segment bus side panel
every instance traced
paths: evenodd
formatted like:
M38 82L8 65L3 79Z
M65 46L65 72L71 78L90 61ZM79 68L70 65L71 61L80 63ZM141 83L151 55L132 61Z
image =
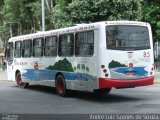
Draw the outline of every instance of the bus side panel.
M23 61L23 64L25 64L22 69L24 69L25 70L21 71L23 77L23 81L31 83L33 83L50 86L55 86L55 82L56 76L57 74L61 74L64 76L66 83L67 88L69 89L85 91L91 91L95 87L94 82L98 82L96 81L97 63L96 58L97 58L95 53L93 57L58 57L54 60L53 58L35 58L32 60L27 60ZM19 63L22 61L17 60L17 63Z

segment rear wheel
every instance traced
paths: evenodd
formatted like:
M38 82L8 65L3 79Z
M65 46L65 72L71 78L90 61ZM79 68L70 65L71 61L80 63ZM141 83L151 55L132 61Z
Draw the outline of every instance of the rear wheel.
M108 95L111 90L111 88L106 88L104 89L100 89L94 90L94 94L97 96L104 96Z
M16 81L19 88L25 88L29 87L29 83L25 83L22 81L22 77L20 73L19 72L16 76Z
M56 90L58 95L63 97L67 95L66 83L64 77L62 75L58 75L56 79Z

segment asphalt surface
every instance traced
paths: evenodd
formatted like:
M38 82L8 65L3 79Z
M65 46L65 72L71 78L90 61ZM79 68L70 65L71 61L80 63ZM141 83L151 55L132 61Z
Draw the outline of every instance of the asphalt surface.
M160 108L160 84L156 83L151 86L140 87L127 89L113 89L109 95L105 97L96 97L93 93L87 92L73 91L69 97L63 97L57 96L55 88L35 85L31 85L28 89L22 89L18 88L15 82L5 80L7 75L3 72L0 72L0 110L1 116L0 114L0 119L5 118L6 114L18 115L19 118L23 118L20 120L29 120L28 116L34 119L38 117L39 120L49 120L49 118L56 119L56 120L61 119L75 120L76 116L78 120L83 118L84 120L89 119L92 114L151 114L155 114L155 113L159 114ZM159 80L159 73L155 77L157 82ZM13 116L16 117L18 116Z
M96 97L93 93L85 92L74 91L71 95L71 96L65 98L63 97L57 96L55 89L51 87L47 87L34 85L30 86L30 88L26 89L22 89L18 88L16 84L13 82L7 82L1 81L0 84L1 84L0 89L0 113L17 113L26 114L24 113L31 114L79 114L102 113L159 113L160 109L160 85L155 85L151 86L141 87L126 89L113 89L109 95L105 97Z

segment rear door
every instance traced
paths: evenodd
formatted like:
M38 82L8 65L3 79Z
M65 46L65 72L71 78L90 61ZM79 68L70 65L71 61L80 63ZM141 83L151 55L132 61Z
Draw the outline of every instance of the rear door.
M11 80L15 80L13 72L14 72L13 67L14 69L13 62L13 51L14 53L13 46L13 42L9 42L11 43L8 43L7 52L7 71L8 79Z

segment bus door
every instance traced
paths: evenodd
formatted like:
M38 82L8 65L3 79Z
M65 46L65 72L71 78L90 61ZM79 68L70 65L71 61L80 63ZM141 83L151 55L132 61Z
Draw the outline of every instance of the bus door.
M6 54L7 58L7 72L8 80L14 80L15 78L14 79L13 68L13 44L11 41L9 44L8 42L7 52L7 56Z
M84 31L86 32L77 33L76 36L76 54L77 70L76 68L77 74L77 78L80 82L80 87L86 88L90 88L92 86L90 85L93 75L92 77L93 71L95 64L93 57L94 51L94 31Z

